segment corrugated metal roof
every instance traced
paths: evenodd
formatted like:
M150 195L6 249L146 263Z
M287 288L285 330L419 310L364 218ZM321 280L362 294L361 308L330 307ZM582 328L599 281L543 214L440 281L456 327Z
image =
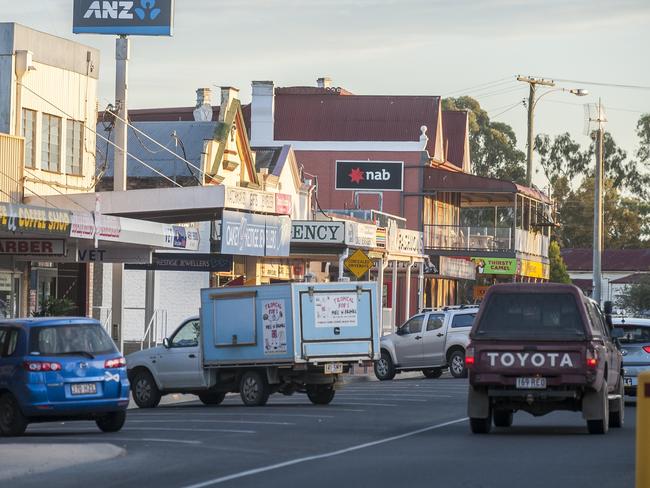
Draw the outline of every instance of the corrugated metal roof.
M316 94L297 94L277 88L275 100L275 112L274 135L276 140L320 141L418 141L421 133L420 127L424 125L428 127L429 140L427 148L433 155L440 104L440 96L381 96L337 95L318 89Z
M279 159L283 148L281 145L277 147L251 147L255 154L255 163L257 171L264 168L268 170L269 174L274 174Z
M650 249L608 249L603 251L602 256L602 271L650 271ZM569 271L592 271L593 261L593 253L592 249L575 248L566 248L561 250L561 254L566 264Z
M467 147L467 129L468 113L465 111L442 111L442 117L443 139L443 150L446 160L462 169L465 161L469 156L466 152Z

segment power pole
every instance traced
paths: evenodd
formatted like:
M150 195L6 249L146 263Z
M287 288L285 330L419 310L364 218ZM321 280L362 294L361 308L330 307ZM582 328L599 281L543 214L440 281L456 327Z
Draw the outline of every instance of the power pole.
M525 76L518 76L516 80L530 84L529 85L528 116L527 154L527 162L526 183L529 188L532 184L533 165L534 129L534 114L536 89L536 85L554 87L555 83L551 80L538 79Z
M604 135L603 123L605 120L601 101L599 98L598 109L598 115L596 120L598 123L598 128L596 134L596 161L594 187L594 219L593 242L593 298L600 306L602 297L602 274L601 261L603 242L603 217L602 213L603 201L603 183L604 161L603 147Z

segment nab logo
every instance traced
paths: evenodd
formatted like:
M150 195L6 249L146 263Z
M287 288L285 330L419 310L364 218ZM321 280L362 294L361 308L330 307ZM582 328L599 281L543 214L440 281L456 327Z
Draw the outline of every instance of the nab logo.
M352 183L361 184L364 180L369 181L389 181L391 178L391 173L385 169L378 170L374 171L364 171L360 168L353 168L349 174L350 180Z
M93 1L83 16L84 19L92 18L101 19L124 19L131 20L134 18L132 9L140 20L155 20L161 12L161 9L155 7L155 0L140 0L140 6L133 9L135 1L113 1Z

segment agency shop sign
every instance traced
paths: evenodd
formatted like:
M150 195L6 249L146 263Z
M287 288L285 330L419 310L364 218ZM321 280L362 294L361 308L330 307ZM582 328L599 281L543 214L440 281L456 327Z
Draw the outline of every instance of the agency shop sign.
M138 35L171 36L173 26L174 0L134 0L130 1L118 0L74 0L73 13L73 33L86 33L120 35Z
M291 243L298 243L338 244L344 244L345 240L345 223L340 221L293 221L292 226Z
M336 161L336 174L335 178L337 190L366 190L389 191L402 191L403 187L403 162L389 161Z
M280 257L289 255L291 232L291 221L289 217L252 214L224 210L221 222L220 243L221 253L226 254L256 256L269 256Z

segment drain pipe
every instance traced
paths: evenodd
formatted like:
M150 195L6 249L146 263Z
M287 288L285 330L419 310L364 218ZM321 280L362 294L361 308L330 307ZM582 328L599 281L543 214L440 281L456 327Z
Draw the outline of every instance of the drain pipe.
M338 282L345 281L344 276L344 264L345 258L346 260L349 255L349 250L347 247L341 255L339 255L338 272Z

